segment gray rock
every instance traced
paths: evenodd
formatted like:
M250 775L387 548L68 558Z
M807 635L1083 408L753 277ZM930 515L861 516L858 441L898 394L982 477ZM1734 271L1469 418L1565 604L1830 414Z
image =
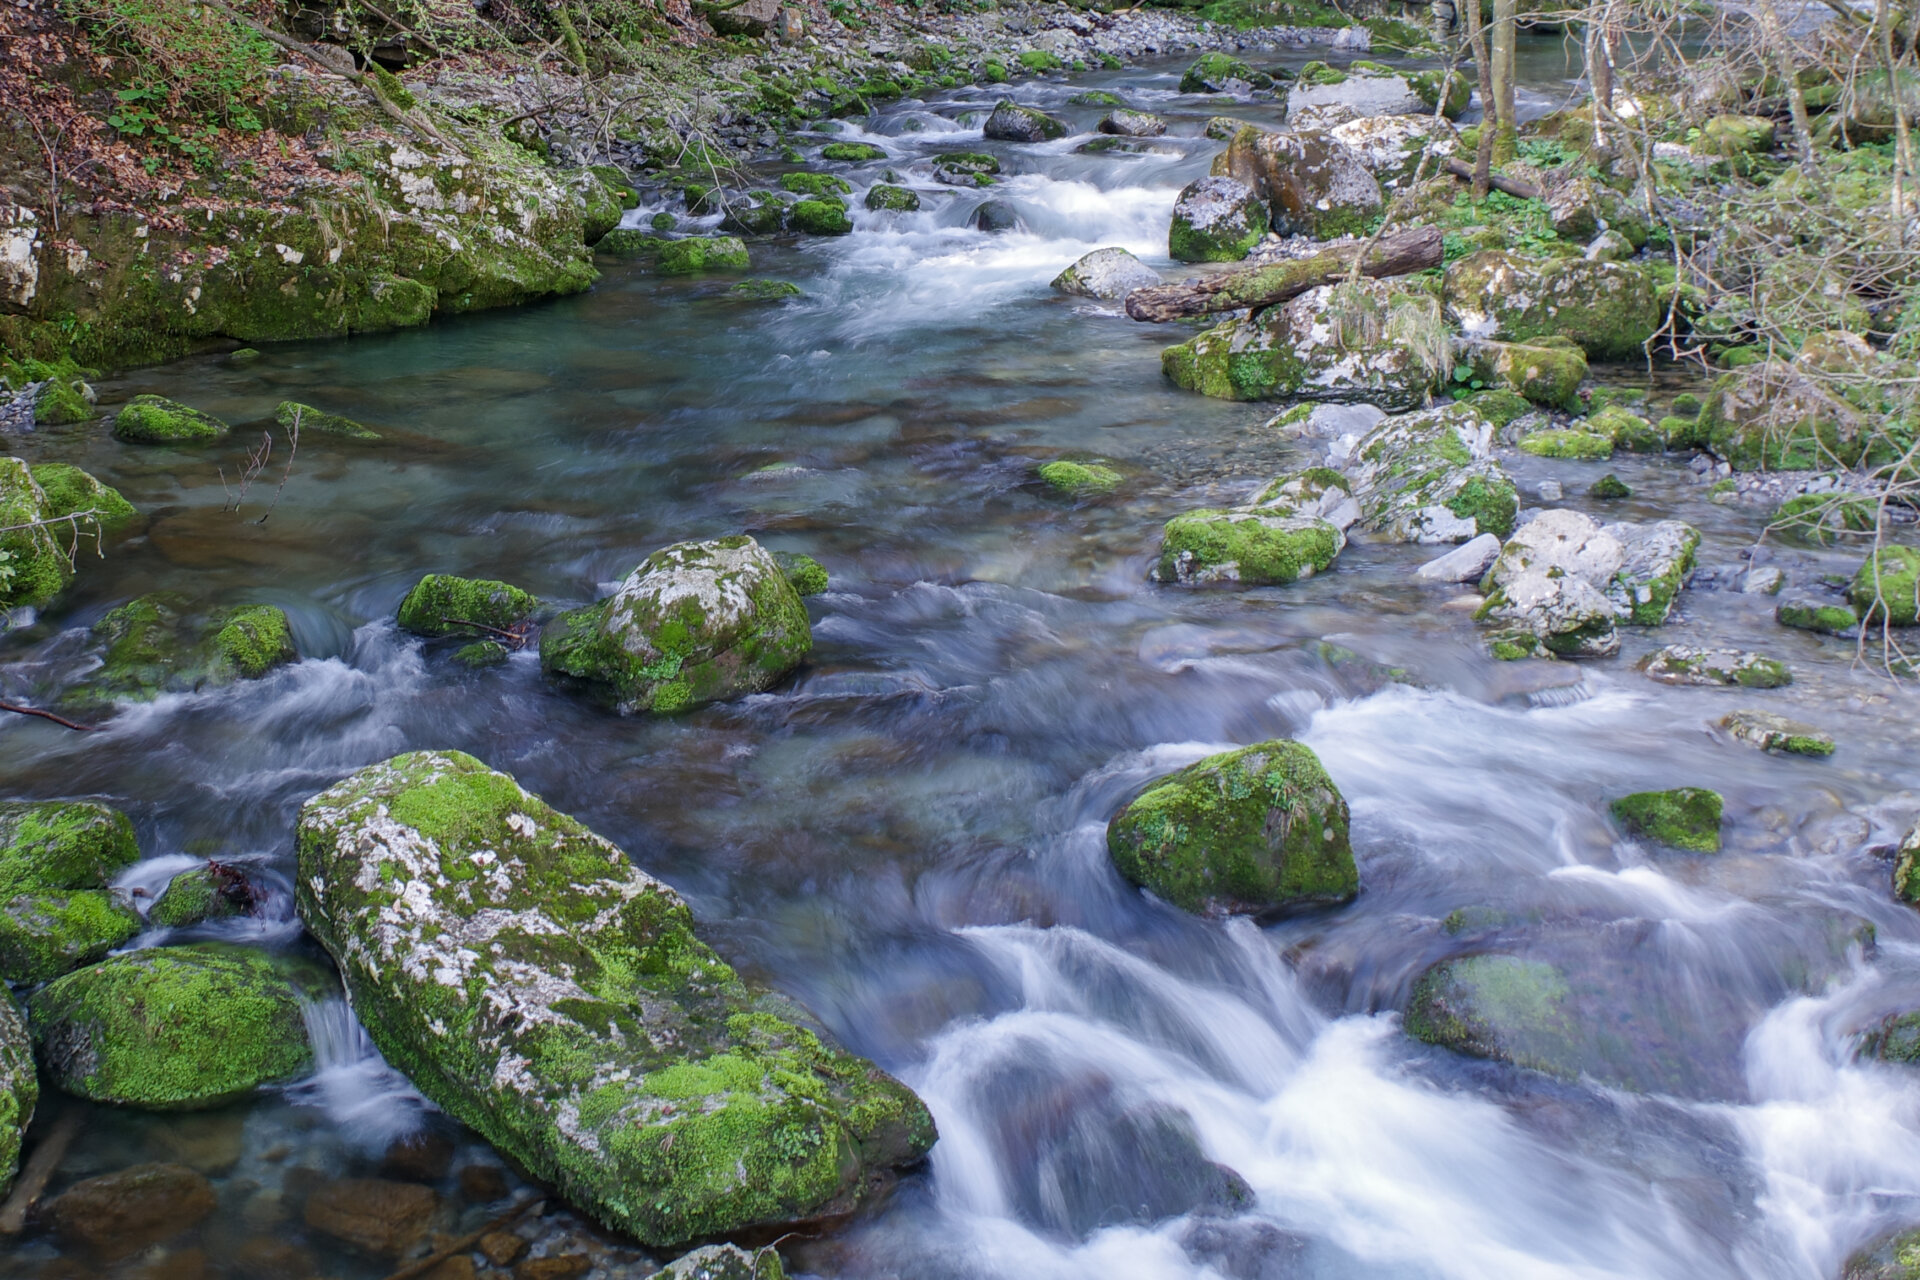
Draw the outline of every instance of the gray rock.
M984 126L984 137L994 140L1027 143L1034 143L1065 137L1069 131L1065 124L1034 108L1022 106L1010 101L1002 101L996 107Z
M781 13L781 0L743 0L729 8L707 11L707 21L719 35L741 35L758 38L764 35L776 25Z
M1604 589L1626 562L1626 548L1592 519L1575 511L1556 509L1543 512L1514 532L1486 577L1487 599L1477 616L1508 631L1531 635L1544 649L1564 657L1610 655L1619 651L1615 607Z
M1235 135L1226 152L1215 160L1212 172L1246 182L1268 205L1273 230L1283 235L1299 234L1321 239L1361 233L1383 206L1381 186L1356 152L1330 133L1318 131L1272 132L1246 129Z
M1161 283L1159 275L1124 248L1108 247L1092 251L1061 272L1051 283L1052 288L1066 294L1106 300L1118 299L1135 289L1155 286Z
M1164 119L1156 115L1124 108L1120 108L1112 111L1098 123L1097 129L1100 133L1128 137L1152 137L1164 135L1168 126Z
M1590 261L1603 262L1619 262L1631 259L1636 252L1631 242L1617 230L1609 229L1601 232L1587 245L1584 256Z
M1606 533L1618 540L1624 549L1623 563L1604 587L1624 621L1635 626L1654 626L1665 622L1678 595L1692 576L1701 534L1685 522L1666 520L1642 525L1619 523L1606 525Z
M1503 536L1511 531L1518 505L1513 483L1492 457L1493 424L1468 405L1460 404L1384 418L1354 445L1348 473L1367 528L1394 540L1424 543L1466 542L1485 532Z
M1483 533L1417 569L1417 576L1426 581L1450 583L1478 582L1499 557L1502 546L1501 540L1493 533Z
M1777 688L1792 683L1792 676L1783 663L1756 653L1727 648L1710 649L1677 644L1667 646L1642 660L1638 667L1651 679L1669 685L1709 686L1738 686L1752 688Z
M1018 211L1011 203L997 199L986 201L975 208L969 218L969 226L986 233L995 234L1023 229L1025 224Z
M1289 90L1287 102L1289 117L1307 109L1329 105L1349 107L1362 117L1421 113L1430 110L1405 77L1396 73L1383 74L1350 68L1344 80L1336 84L1313 84L1296 82Z
M1747 572L1742 581L1741 592L1746 594L1773 595L1779 593L1785 584L1785 576L1777 566L1759 566Z
M1172 215L1169 234L1169 251L1172 258L1183 262L1236 261L1245 258L1268 232L1270 214L1267 206L1246 183L1226 176L1208 176L1193 181L1179 193Z
M1426 156L1424 173L1428 178L1440 173L1444 160L1459 151L1458 133L1450 123L1424 114L1363 117L1328 129L1329 134L1351 149L1385 189L1393 189L1412 178ZM1295 128L1307 127L1296 121Z

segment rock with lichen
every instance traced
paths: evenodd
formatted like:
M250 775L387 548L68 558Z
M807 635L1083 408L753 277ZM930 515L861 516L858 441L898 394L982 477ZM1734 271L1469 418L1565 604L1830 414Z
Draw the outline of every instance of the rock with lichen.
M1210 914L1247 913L1261 915L1346 902L1356 895L1360 884L1348 836L1349 813L1343 798L1310 748L1290 740L1274 740L1212 756L1151 784L1108 824L1108 849L1120 874L1185 910Z
M338 992L330 976L321 966L248 948L217 944L152 948L116 955L52 981L33 995L28 1005L35 1041L49 1078L65 1092L96 1101L153 1109L193 1109L220 1105L250 1095L264 1085L296 1078L311 1069L313 1058L302 1012L304 1002Z
M222 438L231 432L230 426L222 420L183 404L152 394L136 395L115 417L113 431L116 437L129 443L164 444L192 443Z
M1638 668L1655 681L1670 685L1735 686L1751 688L1777 688L1792 683L1792 674L1781 661L1752 652L1729 648L1708 648L1677 644L1667 646L1641 660Z
M1328 569L1345 545L1345 536L1337 526L1323 519L1243 508L1220 510L1208 509L1184 513L1166 522L1161 551L1151 575L1157 581L1170 584L1197 585L1236 583L1247 585L1282 585L1303 580Z
M1890 545L1878 548L1867 557L1855 574L1848 588L1848 599L1867 626L1884 624L1894 627L1912 627L1920 620L1920 551L1910 547Z
M1831 756L1837 747L1833 737L1817 728L1775 713L1756 710L1736 711L1720 721L1720 727L1734 740L1769 752L1819 757Z
M1569 339L1593 359L1635 359L1666 317L1650 277L1635 264L1590 261L1583 258L1529 259L1491 248L1456 261L1446 268L1444 289L1447 311L1466 337L1525 343L1549 336Z
M1211 173L1244 182L1268 207L1272 230L1283 235L1304 235L1319 240L1363 233L1384 206L1381 186L1360 156L1330 132L1312 129L1272 132L1250 127L1237 131L1225 152L1215 159Z
M1384 418L1356 444L1347 473L1366 528L1391 539L1426 544L1468 541L1486 532L1505 538L1513 528L1518 509L1518 494L1510 478L1492 457L1494 425L1472 404L1459 404Z
M1169 256L1180 262L1238 261L1245 258L1268 232L1269 208L1247 183L1227 176L1206 176L1195 180L1182 189L1175 201L1169 229Z
M33 1117L39 1095L39 1084L29 1029L10 993L0 991L0 1196L10 1190L16 1173L26 1130Z
M768 1229L849 1212L931 1147L934 1124L920 1100L877 1067L826 1042L782 1002L753 991L696 936L687 906L672 889L638 869L625 852L468 755L438 751L409 753L362 770L306 803L299 822L297 894L301 919L339 963L357 1014L383 1055L439 1106L603 1223L655 1245Z
M1110 247L1095 250L1083 256L1053 279L1050 287L1062 293L1105 300L1118 300L1135 289L1157 286L1160 282L1160 276L1123 247Z
M630 574L610 599L559 615L544 630L540 644L541 663L549 673L572 679L623 714L639 711L670 713L768 688L797 667L811 649L812 637L805 607L776 560L750 537L737 536L708 541L680 543L655 552Z

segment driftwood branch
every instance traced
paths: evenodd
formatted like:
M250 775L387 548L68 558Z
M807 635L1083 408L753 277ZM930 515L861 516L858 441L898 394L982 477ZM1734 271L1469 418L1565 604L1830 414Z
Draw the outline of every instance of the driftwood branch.
M11 1193L0 1210L0 1235L17 1236L23 1231L29 1214L42 1195L80 1127L81 1114L78 1108L69 1107L42 1138L28 1159Z
M8 712L21 715L46 719L72 730L84 732L95 731L95 727L77 723L50 712L38 709L0 702L0 712Z
M1276 305L1315 287L1337 283L1350 275L1357 260L1361 274L1377 278L1401 275L1441 265L1443 253L1443 233L1438 227L1421 227L1381 238L1369 252L1358 245L1333 248L1308 258L1288 260L1226 273L1191 284L1153 286L1132 291L1125 299L1126 313L1136 321L1163 322L1177 318Z
M1537 199L1545 197L1542 189L1532 184L1493 172L1489 177L1489 184L1492 188L1523 199ZM1449 158L1444 161L1444 171L1455 177L1471 182L1474 175L1472 166L1456 158Z

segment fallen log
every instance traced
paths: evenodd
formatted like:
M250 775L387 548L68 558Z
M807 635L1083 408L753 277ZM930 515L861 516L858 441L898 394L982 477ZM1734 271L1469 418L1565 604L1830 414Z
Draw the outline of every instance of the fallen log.
M1363 245L1333 247L1313 256L1238 270L1188 284L1154 286L1133 290L1125 299L1126 312L1135 321L1162 322L1183 317L1276 305L1316 287L1337 282L1349 276ZM1382 237L1360 262L1360 273L1372 277L1396 276L1442 265L1443 232L1431 225Z
M1544 191L1535 185L1516 179L1506 177L1498 173L1489 173L1489 185L1494 189L1524 199L1544 199ZM1472 166L1458 158L1448 158L1443 163L1444 171L1457 178L1472 181L1474 175Z

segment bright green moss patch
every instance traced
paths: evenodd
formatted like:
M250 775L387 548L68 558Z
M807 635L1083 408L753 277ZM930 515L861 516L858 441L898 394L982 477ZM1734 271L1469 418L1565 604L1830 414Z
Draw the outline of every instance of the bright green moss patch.
M1289 740L1275 740L1210 757L1156 782L1110 822L1107 834L1108 849L1120 874L1185 910L1200 912L1271 912L1346 902L1358 893L1359 881L1349 841L1347 806L1311 749Z
M800 200L789 211L789 223L795 230L812 235L843 235L852 232L852 222L845 204L837 198Z
M0 802L0 899L10 899L23 893L101 888L140 857L131 821L122 812L89 802Z
M248 605L230 611L214 636L214 644L220 658L243 678L257 678L277 666L297 660L298 654L293 641L287 617L279 608L266 605Z
M827 571L816 559L801 553L777 553L775 557L780 567L797 594L804 597L825 593L829 586L829 576Z
M1342 550L1343 539L1337 527L1317 518L1274 515L1244 510L1203 510L1183 514L1167 522L1155 575L1160 582L1200 583L1230 581L1255 585L1292 583L1327 569Z
M664 275L693 274L710 270L744 270L750 265L748 251L741 240L732 235L664 241L657 254L657 270Z
M17 984L40 983L97 960L140 933L142 920L124 895L104 889L20 895L0 906L0 979Z
M856 142L833 142L823 147L820 154L824 160L859 163L886 159L886 152L881 148L871 144Z
M334 436L340 438L362 440L379 440L379 433L351 419L338 415L326 413L310 406L290 401L282 401L276 409L275 420L282 428L291 431L297 426L300 433Z
M1870 554L1856 573L1848 589L1848 598L1863 621L1870 626L1882 622L1895 627L1912 627L1920 615L1920 551L1905 546L1884 546Z
M1036 474L1048 486L1066 495L1075 497L1090 496L1110 492L1119 486L1123 479L1120 473L1102 464L1056 461L1039 466Z
M920 197L909 188L886 183L875 183L868 190L864 203L868 210L900 212L914 212L920 209Z
M851 194L853 188L847 180L836 175L807 172L795 172L782 175L780 179L781 186L788 191L818 198Z
M268 670L299 658L285 613L273 605L255 604L208 612L199 611L178 593L162 592L139 597L105 614L92 628L93 641L101 648L102 665L68 696L78 706L122 700L148 701L164 692L183 692L263 676Z
M505 630L531 617L540 606L537 597L503 581L462 578L454 575L427 574L408 593L398 609L397 622L403 630L429 637L453 634L475 634L484 628Z
M1632 490L1614 474L1609 473L1593 484L1588 491L1589 496L1598 500L1609 501L1622 500L1632 496Z
M46 512L49 517L80 515L86 521L109 527L133 518L138 512L119 492L78 467L67 464L51 463L32 466L31 473L45 495Z
M759 302L779 301L803 295L798 285L788 281L765 279L750 279L735 284L728 291L730 296L748 301Z
M1564 429L1549 429L1531 433L1520 441L1519 448L1524 452L1538 457L1584 460L1600 460L1610 457L1615 445L1611 437L1593 432Z
M231 429L225 422L183 404L154 395L138 395L128 402L114 420L113 435L126 442L164 444L197 442L224 437Z
M1671 790L1630 794L1613 801L1610 807L1613 816L1630 831L1676 848L1709 853L1718 852L1721 846L1722 797L1715 791L1698 788L1680 788Z
M170 928L183 928L210 920L228 918L242 913L242 903L236 900L234 875L223 868L210 864L180 872L170 880L148 911L148 920L155 925Z

